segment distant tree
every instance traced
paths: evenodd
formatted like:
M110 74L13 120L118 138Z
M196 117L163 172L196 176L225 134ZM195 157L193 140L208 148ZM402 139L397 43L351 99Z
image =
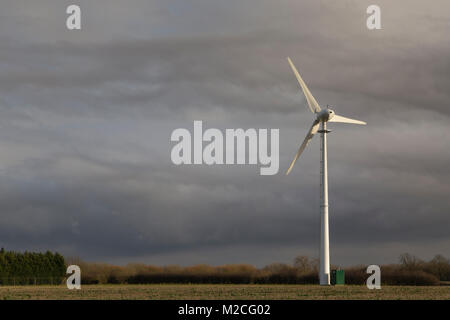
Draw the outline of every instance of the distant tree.
M318 272L319 266L319 259L315 258L312 259L307 256L297 256L294 260L294 267L301 272Z
M446 265L450 264L450 260L446 258L442 255L438 254L439 255L435 255L435 256L430 262L434 264L441 265Z
M404 253L400 255L399 259L401 264L404 268L411 269L416 269L420 267L423 263L424 262L412 254L406 253Z
M427 263L424 269L424 271L428 272L436 276L437 277L442 281L449 281L450 279L450 260L441 255L438 254L431 260Z
M297 256L294 260L294 266L298 271L302 273L311 272L315 270L316 268L315 264L317 263L313 260L312 260L307 256Z

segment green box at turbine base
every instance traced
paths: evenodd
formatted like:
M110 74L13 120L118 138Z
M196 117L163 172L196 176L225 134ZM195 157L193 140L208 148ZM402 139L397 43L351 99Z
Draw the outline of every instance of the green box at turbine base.
M332 270L331 275L331 280L330 278L331 285L344 285L345 283L345 271L343 270Z

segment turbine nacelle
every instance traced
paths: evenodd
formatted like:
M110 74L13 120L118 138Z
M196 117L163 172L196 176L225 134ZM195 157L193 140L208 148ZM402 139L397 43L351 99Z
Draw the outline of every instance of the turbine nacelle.
M328 109L323 109L317 113L317 118L316 116L317 121L324 122L326 122L330 120L335 116L335 112L331 109L326 108Z

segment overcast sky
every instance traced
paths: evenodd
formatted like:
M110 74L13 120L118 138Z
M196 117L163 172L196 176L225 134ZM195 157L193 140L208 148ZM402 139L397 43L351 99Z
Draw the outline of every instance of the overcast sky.
M35 1L3 0L0 5L0 246L16 250L56 250L65 255L113 263L142 262L152 264L248 263L260 266L274 262L291 263L296 255L319 256L319 140L316 136L287 178L284 173L314 119L285 58L290 55L320 105L332 104L338 114L367 121L367 127L338 124L329 124L329 176L331 263L345 266L362 263L379 264L396 262L400 253L409 252L428 260L438 253L450 256L450 104L450 4L447 0L423 1L290 1L248 0L110 1ZM192 129L194 120L204 120L206 128L280 128L280 172L272 176L260 176L258 166L175 166L170 159L172 131L177 128ZM366 27L366 6L375 3L381 6L382 30L369 31ZM82 31L66 30L67 5L80 4L82 12Z

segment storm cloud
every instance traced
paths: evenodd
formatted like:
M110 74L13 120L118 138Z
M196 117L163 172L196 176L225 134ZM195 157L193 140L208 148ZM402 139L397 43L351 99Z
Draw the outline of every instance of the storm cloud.
M331 104L339 114L369 122L366 127L330 124L329 151L331 257L332 264L377 263L393 262L405 250L427 259L437 253L449 256L450 132L450 80L449 3L445 1L377 1L382 11L382 30L369 31L366 27L368 1L202 1L77 1L82 11L82 31L68 31L65 26L65 9L73 1L5 1L1 4L0 37L0 247L21 250L57 250L68 256L78 256L87 260L120 263L135 261L158 264L229 263L240 262L261 265L275 261L290 262L299 254L317 255L319 244L319 140L315 138L287 178L284 173L313 120L285 57L290 56L321 105ZM274 176L260 176L257 166L176 166L170 161L171 133L176 128L192 129L193 120L203 120L208 128L280 128L280 173Z

